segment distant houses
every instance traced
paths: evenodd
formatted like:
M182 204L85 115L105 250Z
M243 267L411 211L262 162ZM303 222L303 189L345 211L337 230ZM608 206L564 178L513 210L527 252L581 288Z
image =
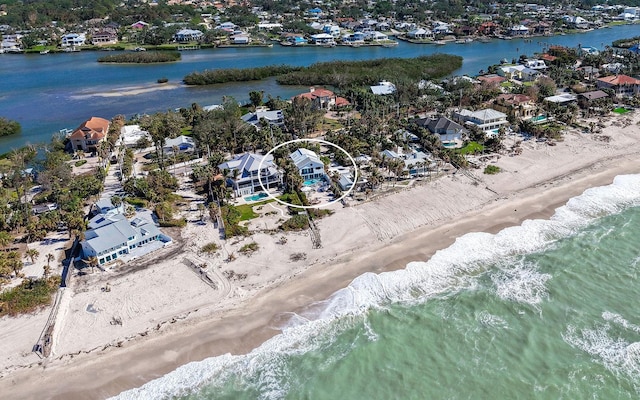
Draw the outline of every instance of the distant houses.
M279 186L282 181L282 177L273 161L273 155L265 156L253 153L247 153L236 156L232 159L219 165L218 168L222 171L227 172L227 185L233 188L237 196L250 195L262 190L260 179L265 188L274 188ZM261 161L263 165L259 168Z

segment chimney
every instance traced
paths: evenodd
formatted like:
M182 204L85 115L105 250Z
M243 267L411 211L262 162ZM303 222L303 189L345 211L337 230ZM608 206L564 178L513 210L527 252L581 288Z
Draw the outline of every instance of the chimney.
M315 87L312 86L312 88L311 86L309 90L311 94L312 93L315 91Z

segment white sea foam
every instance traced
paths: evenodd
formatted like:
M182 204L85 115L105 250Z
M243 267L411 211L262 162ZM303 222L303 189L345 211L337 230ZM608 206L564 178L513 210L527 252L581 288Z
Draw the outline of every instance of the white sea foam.
M534 305L538 304L545 300L548 296L545 284L551 278L551 274L543 274L538 271L536 265L521 259L511 263L503 263L501 267L496 271L491 273L491 278L496 288L496 293L501 299Z
M607 322L606 324L590 329L585 329L579 330L575 327L570 325L563 337L567 343L589 354L598 360L610 371L615 374L622 374L630 378L637 383L640 379L640 342L634 342L630 343L623 339L614 337L610 332L611 327Z
M621 211L629 206L640 205L640 175L617 176L612 185L590 189L558 209L551 219L526 221L520 226L507 228L495 235L484 233L470 233L459 238L449 248L439 251L427 262L411 262L402 270L378 274L366 273L358 277L346 288L339 290L326 300L313 306L314 311L285 326L282 332L248 354L238 356L224 355L185 365L172 372L141 387L121 393L117 399L161 399L183 394L210 382L221 383L232 376L242 380L251 381L263 398L282 398L288 393L289 383L285 366L287 357L304 354L328 345L334 337L357 321L365 318L368 310L399 302L411 304L474 286L478 276L485 272L490 264L506 257L512 257L541 250L558 239L573 234L599 217ZM606 330L600 329L578 332L571 327L566 335L566 341L613 364L624 365L625 357L637 365L638 346L608 336ZM549 277L531 270L531 266L510 272L498 280L498 292L507 299L532 303L540 302L546 294L544 283Z

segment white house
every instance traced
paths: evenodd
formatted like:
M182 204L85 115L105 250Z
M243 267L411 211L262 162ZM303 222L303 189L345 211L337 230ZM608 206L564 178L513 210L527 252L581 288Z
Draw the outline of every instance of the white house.
M336 44L333 36L329 34L323 33L319 34L311 35L311 37L312 41L317 45L321 45L325 46L330 45L332 46Z
M263 120L270 126L284 126L284 116L282 110L276 110L270 111L262 109L258 109L254 112L248 113L242 116L241 118L243 121L252 125L257 129L260 129L261 121Z
M241 34L233 36L232 41L233 44L240 44L245 45L249 44L251 40L249 35L247 34Z
M271 188L279 186L282 181L281 176L273 161L273 156L269 155L266 157L253 153L245 153L219 165L220 170L229 172L227 180L227 185L232 187L237 195L249 195L253 194L257 191L261 191L260 180L265 188ZM258 168L262 161L262 167Z
M203 32L199 30L183 29L174 34L174 40L177 42L187 42L200 40L203 36Z
M85 233L85 239L80 242L84 258L97 257L100 265L116 260L126 254L135 252L137 248L144 246L149 243L159 241L164 243L171 242L170 238L162 233L153 222L138 217L130 221L122 214L110 212L106 214L99 214L89 221L89 228Z
M177 152L180 153L193 152L195 148L195 144L193 139L188 136L181 135L175 138L166 138L163 148L165 154L170 155L174 154L174 149L177 149Z
M422 39L433 38L434 36L433 32L430 30L422 28L417 28L419 29L412 30L407 33L406 36L412 39Z
M535 70L545 70L548 68L544 60L536 59L528 59L522 64L526 67Z
M61 41L61 46L63 47L67 47L80 46L85 44L86 38L84 33L70 33L62 36Z
M453 113L453 119L467 126L475 126L488 135L497 135L499 131L500 127L504 126L508 124L507 115L503 113L490 108L474 111L472 111L465 109L460 110Z
M323 32L330 35L335 38L341 37L340 36L341 32L340 27L339 27L335 25L325 25L322 29Z
M326 174L324 168L324 164L316 153L307 149L301 148L290 154L290 157L296 166L301 176L304 180L319 179L326 179Z
M368 32L364 35L366 36L366 40L369 40L375 42L385 41L389 40L388 35L385 34L377 31L370 31L372 32Z
M151 142L151 136L147 131L141 130L139 125L126 125L121 128L121 135L116 143L116 147L119 147L121 144L131 148L136 146L141 139L146 138Z
M518 25L511 27L508 32L510 36L524 36L528 34L529 33L529 29L523 25Z

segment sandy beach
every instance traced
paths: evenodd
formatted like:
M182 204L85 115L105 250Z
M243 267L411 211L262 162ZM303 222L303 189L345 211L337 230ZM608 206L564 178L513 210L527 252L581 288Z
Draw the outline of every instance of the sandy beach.
M610 117L601 135L567 132L563 141L551 146L543 142L527 141L522 143L522 155L503 156L491 162L503 169L498 175L484 175L481 170L445 175L432 181L424 179L409 186L397 185L396 192L359 204L352 202L349 207L333 206L336 213L317 222L323 247L315 250L307 233L288 234L284 244L281 235L267 231L284 217L282 208L268 204L257 210L262 216L251 221L251 229L265 229L243 240L220 241L210 221L199 224L195 205L182 211L190 222L172 245L144 259L109 267L106 271L73 277L71 286L64 294L64 311L58 315L52 356L40 361L30 351L48 315L48 310L29 316L0 319L0 354L7 355L0 362L0 393L10 393L10 398L97 399L112 396L161 376L183 364L226 353L244 354L277 333L285 313L298 311L315 302L325 299L363 273L401 269L410 261L425 260L466 233L481 231L494 233L528 219L549 218L557 208L589 188L610 184L616 175L640 173L640 114L630 116ZM214 241L222 248L216 255L201 253L201 246ZM255 241L260 247L253 255L239 253L241 246ZM209 284L200 277L205 272L214 284ZM230 253L237 257L232 263L225 261ZM108 282L111 291L103 290Z

